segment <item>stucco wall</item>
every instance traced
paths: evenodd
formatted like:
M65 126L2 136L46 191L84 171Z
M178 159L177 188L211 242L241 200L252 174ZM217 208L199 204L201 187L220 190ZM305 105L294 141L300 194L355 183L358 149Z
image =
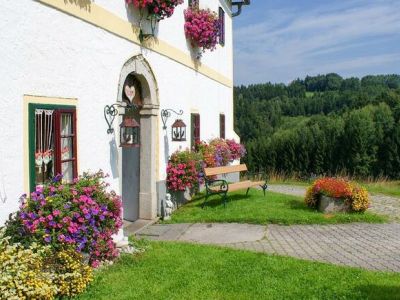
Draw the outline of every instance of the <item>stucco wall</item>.
M143 50L139 46L90 24L38 2L29 0L5 0L0 2L0 10L2 14L0 21L0 56L1 60L0 77L0 87L2 108L0 112L1 127L0 138L0 225L10 213L18 208L18 198L27 188L24 184L24 138L23 121L27 116L23 114L23 95L53 96L78 99L78 172L102 169L111 175L109 179L112 188L119 192L119 174L117 158L110 157L110 147L116 147L112 142L112 136L106 134L106 124L103 117L103 107L116 101L119 76L123 65L131 56L142 53L151 65L159 87L160 108L184 109L183 121L189 126L191 112L195 111L201 114L201 138L205 140L219 135L219 113L226 113L227 137L234 137L232 113L232 89L168 58L149 50ZM168 143L164 142L164 132L159 124L159 162L158 179L162 181L165 177L165 163L168 155L179 148L189 147L189 143L173 143L170 139L170 127L175 119L173 116L168 122ZM212 53L204 55L203 61L222 73L231 74L231 56L230 33L227 32L227 46ZM182 47L184 40L180 31L175 32L172 28L181 22L182 18L165 21L160 29L160 35ZM122 0L99 0L95 2L111 9L112 3L119 7L114 13L127 14ZM8 197L3 204L4 193ZM207 4L215 1L203 1ZM184 13L178 10L177 15Z

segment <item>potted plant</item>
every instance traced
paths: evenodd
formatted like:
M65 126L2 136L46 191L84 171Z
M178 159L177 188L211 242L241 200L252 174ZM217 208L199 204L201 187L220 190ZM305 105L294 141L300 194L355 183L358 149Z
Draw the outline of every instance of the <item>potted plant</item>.
M200 9L195 6L187 8L184 13L185 23L184 28L186 37L190 42L193 48L197 48L201 49L201 52L205 52L207 50L213 51L215 49L218 42L218 38L220 31L220 22L218 18L217 14L209 9Z
M167 166L167 188L171 193L176 204L179 205L191 200L192 197L201 180L200 174L202 167L202 161L201 157L198 153L187 150L183 151L178 151L172 154Z
M317 208L319 211L328 213L343 212L362 212L369 208L369 200L368 193L365 188L341 178L336 178L325 177L316 180L307 190L305 201L308 206L313 208Z
M162 20L169 17L173 15L175 9L178 5L183 3L183 0L126 0L124 1L128 4L133 4L135 8L142 9L147 9L149 15L156 15L158 20Z

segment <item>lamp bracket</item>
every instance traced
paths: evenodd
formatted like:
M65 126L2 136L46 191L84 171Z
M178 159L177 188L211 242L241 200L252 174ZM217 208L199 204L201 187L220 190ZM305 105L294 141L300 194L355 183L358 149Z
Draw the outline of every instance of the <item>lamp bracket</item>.
M171 115L171 113L174 113L179 116L183 115L183 110L181 110L178 112L172 109L162 109L161 112L161 117L163 125L163 128L164 130L168 128L167 127L166 124L168 119Z
M128 104L125 102L121 102L123 103L115 103L110 105L106 105L104 108L104 117L108 126L107 133L107 134L111 134L114 133L114 129L112 126L116 116L120 113L119 112L118 108L132 108L136 109L139 107L135 104Z

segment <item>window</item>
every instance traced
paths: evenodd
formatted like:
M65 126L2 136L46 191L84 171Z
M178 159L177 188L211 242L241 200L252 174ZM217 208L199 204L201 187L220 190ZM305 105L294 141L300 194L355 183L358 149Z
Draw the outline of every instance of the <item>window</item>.
M76 111L74 107L56 106L51 105L29 104L29 134L30 168L30 180L31 184L30 189L33 190L36 185L41 185L47 183L56 175L60 173L63 174L63 183L72 183L73 179L77 177L76 124Z
M198 141L199 143L200 141L200 115L198 114L191 114L191 148L193 149Z
M190 0L188 1L189 7L194 7L199 8L199 0Z
M219 40L219 44L222 46L226 45L225 44L225 13L222 7L219 7L219 19L220 25Z
M220 114L220 121L219 119L220 125L220 138L225 139L225 116L224 114Z

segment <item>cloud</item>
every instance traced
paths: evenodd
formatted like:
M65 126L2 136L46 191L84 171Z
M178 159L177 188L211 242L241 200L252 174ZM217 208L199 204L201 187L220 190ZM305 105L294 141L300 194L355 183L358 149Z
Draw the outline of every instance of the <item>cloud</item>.
M310 74L332 72L350 74L360 74L361 70L372 73L382 70L382 65L387 65L393 67L393 61L400 67L399 55L400 49L400 1L348 1L344 2L337 0L309 10L303 9L300 0L297 7L283 8L268 10L263 20L259 22L240 24L235 30L235 83L241 83L262 82L267 81L280 82L288 82L296 78Z

